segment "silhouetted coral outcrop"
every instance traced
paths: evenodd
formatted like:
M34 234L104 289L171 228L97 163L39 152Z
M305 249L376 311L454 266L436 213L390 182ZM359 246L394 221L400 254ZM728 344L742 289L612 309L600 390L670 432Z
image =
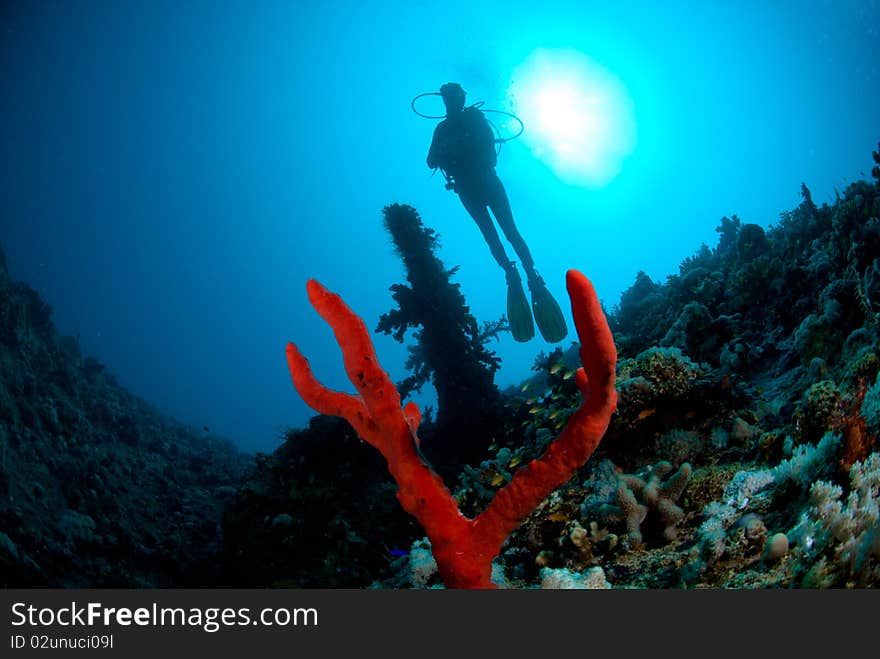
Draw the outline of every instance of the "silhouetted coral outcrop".
M438 407L435 428L426 428L422 449L434 466L444 474L456 473L461 465L479 460L503 423L503 412L498 391L492 381L500 362L496 354L485 347L486 342L504 327L501 322L485 324L481 327L470 312L458 285L450 281L457 269L446 269L435 253L438 243L437 233L424 225L415 208L394 203L383 210L385 225L406 268L408 285L396 284L390 288L399 307L381 316L377 329L402 342L408 329L414 329L415 344L411 348L407 367L414 374L399 385L402 398L430 380L437 391Z
M381 455L360 439L347 421L319 414L312 418L308 428L288 431L285 443L270 455L257 454L254 471L227 508L223 528L225 552L223 583L235 587L266 587L287 585L301 587L367 587L374 580L389 575L389 563L399 551L420 536L420 528L400 507L394 497L395 487Z

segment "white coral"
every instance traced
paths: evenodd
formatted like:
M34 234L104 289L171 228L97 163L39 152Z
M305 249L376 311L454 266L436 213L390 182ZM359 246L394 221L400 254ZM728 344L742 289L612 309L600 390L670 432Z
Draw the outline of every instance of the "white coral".
M873 453L863 462L857 462L850 471L851 488L844 504L842 487L823 481L815 482L810 490L811 506L794 530L807 554L829 549L835 558L835 564L845 569L845 579L858 579L861 583L874 582L880 578L880 491L880 454Z
M563 568L554 569L545 567L540 571L541 589L608 589L612 587L606 579L603 568L596 566L579 573Z
M816 446L808 445L801 445L796 448L791 458L783 461L769 472L778 485L791 480L804 489L815 481L833 462L841 438L839 434L827 432Z

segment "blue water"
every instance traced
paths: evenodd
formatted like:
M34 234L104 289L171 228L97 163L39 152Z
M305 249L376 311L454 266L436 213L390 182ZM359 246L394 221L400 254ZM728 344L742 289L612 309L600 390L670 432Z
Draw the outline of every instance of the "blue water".
M13 277L28 282L52 305L60 332L80 336L84 351L99 358L122 384L186 423L230 437L247 449L272 450L285 427L302 425L311 414L292 389L284 360L285 342L297 341L327 385L347 387L333 337L308 305L303 284L312 276L341 294L372 328L392 304L388 287L405 276L381 223L381 208L391 202L411 203L441 236L444 263L462 266L456 279L480 321L504 314L504 279L470 218L424 162L435 121L419 118L409 109L412 97L455 80L487 108L512 109L524 100L513 76L538 49L585 58L625 91L632 122L630 143L605 181L581 180L556 167L532 125L500 151L498 172L507 187L515 218L551 290L564 300L563 272L573 266L591 277L608 308L641 270L661 281L701 245L716 245L718 220L729 214L767 227L798 203L803 181L819 205L868 172L880 134L880 4L874 0L827 2L618 3L558 2L537 3L291 2L4 2L0 11L0 239ZM496 381L503 386L525 378L537 352L551 348L539 339L522 345L505 336L495 347L504 360ZM374 337L379 357L396 379L404 376L405 349L386 336Z

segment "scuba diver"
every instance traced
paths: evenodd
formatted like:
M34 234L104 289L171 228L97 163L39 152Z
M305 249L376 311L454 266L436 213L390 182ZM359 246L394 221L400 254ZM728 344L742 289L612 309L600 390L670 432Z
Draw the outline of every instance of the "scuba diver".
M483 113L476 105L464 107L466 93L458 83L449 82L441 87L440 93L446 108L446 117L436 127L427 158L428 168L441 170L447 181L446 187L457 193L462 204L477 224L493 256L506 275L507 287L507 313L512 334L517 341L524 342L534 337L533 316L545 340L552 343L560 342L568 333L561 309L535 268L531 253L515 224L506 191L495 170L497 159L495 135ZM509 260L489 213L489 209L520 260L532 295L531 311L514 261Z

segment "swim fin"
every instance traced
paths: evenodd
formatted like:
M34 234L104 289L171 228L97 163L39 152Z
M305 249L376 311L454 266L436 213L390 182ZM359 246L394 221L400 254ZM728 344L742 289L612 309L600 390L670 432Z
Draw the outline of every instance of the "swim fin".
M527 342L535 336L534 324L531 310L523 288L519 274L512 264L506 271L508 289L507 294L507 315L512 335L517 342Z
M560 306L546 287L544 281L536 272L529 279L529 286L532 297L532 307L534 318L543 337L549 343L556 343L562 341L567 336L567 326Z

